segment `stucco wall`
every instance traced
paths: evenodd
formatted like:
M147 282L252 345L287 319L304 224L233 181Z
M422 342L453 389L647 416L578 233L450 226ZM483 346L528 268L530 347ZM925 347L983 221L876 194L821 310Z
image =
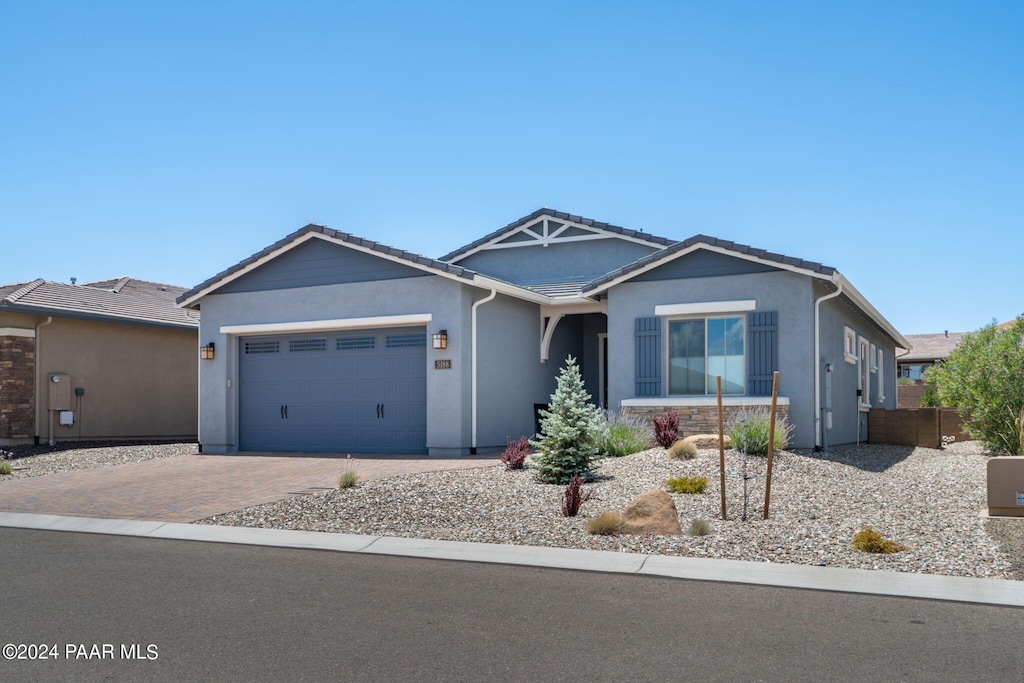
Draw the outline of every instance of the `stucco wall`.
M439 276L425 276L380 282L361 282L276 290L209 295L201 300L201 343L215 342L215 359L200 364L201 403L200 438L204 452L215 453L237 450L237 389L238 337L220 333L221 326L326 320L363 317L430 313L434 318L427 326L428 335L443 329L448 330L448 348L444 351L427 348L427 445L431 455L455 455L467 453L471 437L470 402L470 305L479 290ZM434 370L434 360L451 359L451 370Z
M197 433L198 359L196 331L71 319L54 317L52 322L41 327L35 340L35 424L30 435L46 442L50 437L47 376L52 373L70 374L71 386L86 390L81 399L73 397L76 425L60 429L55 418L53 432L57 439L141 439L145 438L194 439ZM33 328L47 317L6 314L0 316L0 326Z
M655 305L661 305L754 299L757 311L777 311L780 382L779 393L790 399L789 418L794 427L793 447L809 448L814 446L813 417L813 309L811 278L787 271L779 271L672 281L627 282L612 288L608 294L609 348L609 404L614 410L621 400L635 397L635 353L634 320L641 316L653 316ZM662 325L662 396L667 392L667 372L668 326Z
M481 251L456 262L461 266L514 283L533 284L594 279L657 250L654 246L614 238L610 239L533 246Z

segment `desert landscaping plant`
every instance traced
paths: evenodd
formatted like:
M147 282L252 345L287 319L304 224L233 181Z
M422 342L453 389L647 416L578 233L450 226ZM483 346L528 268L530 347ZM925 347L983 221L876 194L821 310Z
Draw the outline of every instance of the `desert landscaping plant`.
M587 533L594 535L618 535L620 532L624 523L622 516L618 511L609 511L588 519L586 526Z
M658 445L664 448L669 448L678 438L678 433L679 417L677 411L671 411L663 416L653 416L652 420L655 434L655 440Z
M353 467L351 455L348 455L346 461L346 467L339 477L338 482L338 488L343 489L351 488L357 485L359 478L358 471Z
M670 459L676 459L687 460L695 458L698 454L698 449L696 445L690 441L678 440L668 448L667 454Z
M529 449L530 436L524 436L513 442L507 435L507 446L501 457L501 462L505 464L507 470L518 470L524 468Z
M768 449L770 425L770 414L767 408L746 408L730 419L726 428L726 433L730 438L732 447L738 451L751 455L767 455ZM789 444L792 431L792 427L786 418L776 415L774 442L774 451L778 452L786 448Z
M962 429L975 439L980 440L991 453L1013 455L1024 455L1019 421L1024 404L1024 338L1024 318L1019 318L1008 327L1000 328L994 323L976 332L965 335L944 362L929 369L927 379L934 382L941 405L956 408L964 420Z
M615 413L609 410L604 416L604 424L597 445L598 449L603 455L613 457L620 457L633 454L648 449L653 441L653 437L650 423L646 420L637 417Z
M591 499L592 495L592 491L582 489L585 481L582 477L575 475L569 481L566 485L561 499L562 505L562 514L566 517L574 517L578 515L579 510L583 503Z
M666 487L670 492L680 494L698 494L703 493L706 489L708 481L706 477L687 477L676 477L668 479L665 483Z
M696 518L691 521L689 528L689 534L692 536L704 536L710 534L712 529L712 525L708 520L701 518Z
M548 483L565 484L576 475L589 479L602 456L598 452L595 441L601 432L602 422L599 410L589 402L591 397L585 390L579 369L574 358L569 356L557 379L557 388L550 401L548 409L541 411L541 432L531 443L540 453L532 458L539 478Z
M12 470L10 462L5 460L0 460L0 475L8 475L12 473Z
M874 530L869 526L865 526L855 534L853 544L855 548L863 552L872 553L889 554L904 551L906 547L887 539L880 533Z

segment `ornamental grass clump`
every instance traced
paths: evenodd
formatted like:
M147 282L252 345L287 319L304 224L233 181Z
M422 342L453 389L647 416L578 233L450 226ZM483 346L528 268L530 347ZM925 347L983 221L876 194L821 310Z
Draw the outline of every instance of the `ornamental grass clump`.
M668 479L665 483L666 487L670 492L680 494L698 494L703 493L706 489L708 481L706 477L687 477L676 477Z
M358 483L359 477L358 471L353 467L351 455L347 455L347 461L346 468L340 475L338 481L338 489L346 489L355 487Z
M624 522L621 514L616 511L609 511L588 519L586 526L587 533L594 535L602 535L606 536L617 535L621 532Z
M566 517L574 517L578 515L579 510L583 503L592 498L592 491L583 489L584 479L578 476L573 476L566 485L561 501L562 503L562 514Z
M507 446L501 457L501 462L505 464L507 470L517 470L524 469L526 459L528 455L530 437L524 436L513 442L507 435Z
M868 553L889 554L903 551L907 548L902 545L885 538L882 534L874 530L869 526L864 526L860 531L855 534L853 544L856 549Z
M667 454L670 459L678 459L687 460L695 458L698 454L698 448L693 442L682 440L678 440L669 447Z
M597 442L598 449L604 456L619 457L630 455L648 449L654 440L650 423L644 419L628 415L619 414L609 411L603 416L604 422L603 428Z
M10 475L12 472L12 468L10 462L5 460L0 460L0 475Z
M668 448L677 441L678 436L679 417L677 411L671 411L663 416L653 416L652 419L655 435L655 440L658 445L664 448Z
M552 396L547 410L541 410L541 430L537 438L528 442L540 452L532 459L540 479L546 483L565 484L577 476L587 479L592 478L594 470L603 456L598 452L596 441L601 432L602 422L599 410L589 402L591 397L585 390L579 369L574 358L569 356L558 377L556 391Z
M726 428L726 433L731 440L732 448L748 455L767 455L768 451L769 435L771 418L767 408L744 409L730 420ZM776 416L774 442L774 451L778 452L783 450L789 445L792 429L786 417Z
M701 518L696 518L691 521L689 528L689 534L692 536L704 536L710 534L712 530L712 525L708 520Z

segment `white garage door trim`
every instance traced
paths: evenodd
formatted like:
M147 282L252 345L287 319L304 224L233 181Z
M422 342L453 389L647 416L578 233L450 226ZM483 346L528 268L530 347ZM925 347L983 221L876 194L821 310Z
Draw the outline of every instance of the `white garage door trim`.
M241 325L229 325L220 327L220 334L242 335L273 334L280 333L325 332L362 328L424 325L432 321L432 313L398 315L297 322Z

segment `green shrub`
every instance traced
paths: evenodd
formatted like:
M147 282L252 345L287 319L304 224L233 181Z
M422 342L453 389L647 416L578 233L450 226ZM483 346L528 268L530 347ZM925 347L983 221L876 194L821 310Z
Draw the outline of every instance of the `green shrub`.
M603 426L597 442L598 451L606 456L615 457L620 457L633 454L650 448L653 441L653 435L649 421L639 418L608 411L603 417Z
M12 472L12 468L10 462L0 460L0 475L10 475Z
M682 494L698 494L703 493L706 489L708 481L706 477L677 477L668 479L665 483L668 490L673 493Z
M898 377L897 380L897 385L902 386L911 385L915 384L914 380L904 377Z
M587 533L594 535L618 535L622 528L624 522L620 513L616 511L609 511L588 519L586 526Z
M934 366L927 371L926 378L934 381L941 405L956 408L964 420L962 429L973 438L980 440L990 452L1017 455L1024 454L1019 424L1021 411L1024 406L1024 346L1024 318L1018 318L1009 328L999 329L994 323L976 332L965 335L943 363Z
M687 460L695 458L698 454L698 450L695 444L684 440L677 440L668 449L667 454L670 459L683 459Z
M587 479L592 478L593 470L601 458L596 445L596 440L602 432L602 422L599 410L589 402L591 397L585 390L579 369L574 358L569 356L558 377L556 391L551 397L548 410L541 410L541 431L537 438L530 442L540 453L532 458L540 479L548 483L567 484L575 475Z
M904 551L906 547L885 538L880 533L875 531L869 526L865 526L860 531L855 534L853 544L855 548L863 552L872 553L889 554Z
M767 408L754 408L743 410L731 419L726 428L726 434L730 437L732 448L749 455L767 455L769 439L770 413ZM774 451L779 452L789 445L792 427L786 418L777 415L774 437Z
M692 519L689 529L689 534L692 536L705 536L712 532L712 525L708 520L701 518Z

